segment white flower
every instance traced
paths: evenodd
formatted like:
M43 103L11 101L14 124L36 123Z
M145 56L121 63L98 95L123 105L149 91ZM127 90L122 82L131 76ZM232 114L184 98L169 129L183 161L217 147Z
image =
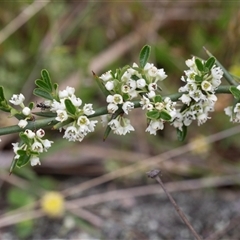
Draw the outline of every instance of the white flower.
M15 105L22 105L24 100L25 100L25 99L24 95L20 93L21 94L14 94L10 100L8 101L11 103Z
M82 101L79 97L78 99L75 95L73 95L70 97L69 98L73 104L74 106L79 107L82 105Z
M148 86L148 90L151 91L156 91L158 86L157 85L156 83L150 83Z
M42 143L44 147L44 149L46 152L48 148L49 149L51 146L53 142L54 141L49 141L48 139L44 139L43 141L42 139Z
M231 106L229 106L224 109L226 115L230 116L231 118L232 114L232 108L234 107Z
M130 92L130 86L129 86L126 84L125 84L121 86L121 91L124 93L126 93Z
M43 129L39 129L39 131L38 129L36 133L37 137L41 138L45 135L45 131Z
M119 94L114 94L113 97L113 103L116 104L122 104L123 103L123 99L121 95Z
M198 122L198 126L206 122L208 118L209 119L211 118L209 117L208 117L207 113L202 113L198 115L197 118Z
M146 130L146 132L149 132L151 134L156 135L157 130L161 129L162 130L164 128L163 121L159 120L151 120L150 124L149 125Z
M128 114L128 111L131 111L134 107L134 103L129 101L127 101L123 104L122 108L125 113Z
M142 107L143 110L147 108L147 107L150 102L149 98L147 98L147 97L143 95L143 97L141 99L140 103Z
M137 87L138 88L142 89L143 88L146 86L146 82L145 79L141 78L142 79L139 79L136 81Z
M35 133L31 130L30 129L26 129L24 133L26 134L28 138L33 139L35 137Z
M129 79L127 82L128 87L129 85L130 91L136 90L135 89L137 88L137 84L135 80Z
M18 125L20 128L25 128L27 126L28 122L28 121L24 119L20 119L22 120L19 120Z
M98 77L104 81L107 81L111 79L112 79L111 70L101 75L102 76Z
M39 159L39 157L33 155L30 159L30 162L31 166L40 165L41 165L41 163Z
M42 151L43 153L43 146L40 142L36 141L32 144L31 148L33 151L41 153Z
M67 93L68 91L68 96L70 96L74 95L75 91L75 88L67 86L66 89Z
M19 147L19 143L18 142L16 143L12 143L13 147L13 150L16 155L17 153L17 151L22 148Z
M207 91L212 91L212 84L209 82L205 80L201 83L201 86L202 90Z
M57 117L55 119L60 122L63 122L68 119L68 115L66 111L64 110L59 110L55 111L57 112Z
M113 95L108 95L106 99L106 102L109 103L113 103Z
M128 92L130 99L132 99L138 96L138 92L136 90L132 90Z
M214 78L220 80L222 78L223 74L223 72L221 68L220 67L216 67L216 66L215 64L211 70L211 73L213 77Z
M22 113L26 116L30 115L31 111L31 109L27 107L25 107L22 109Z
M113 90L114 86L114 82L113 81L109 81L105 84L105 88L109 91Z
M107 125L108 121L108 116L110 115L106 114L105 115L101 115L100 117L102 126L105 127Z
M113 103L109 103L107 107L108 113L114 113L118 110L118 106L117 105Z
M95 128L95 127L98 122L97 120L91 120L88 126L88 128L89 132L93 132Z
M84 114L88 116L94 114L95 112L93 109L92 105L94 104L85 104L83 108L83 110Z
M195 57L191 58L193 59L189 59L185 61L186 65L190 68L194 66L195 64Z
M186 94L184 94L178 99L182 101L182 103L183 103L187 105L189 105L191 101L192 100L190 96Z
M191 93L188 94L192 97L190 98L193 98L197 103L199 100L203 100L203 102L206 98L206 96L201 92L203 91L197 90L195 92Z
M163 110L165 106L164 103L160 102L156 102L158 103L155 103L155 107L157 110L162 111Z
M150 99L156 96L156 93L153 91L151 91L146 94L149 99L150 97Z
M152 111L154 107L153 104L149 103L146 107L147 111Z
M113 131L114 134L120 135L124 135L130 132L130 131L134 131L134 129L130 122L130 120L121 116L119 116L115 119L111 120L108 124Z
M161 80L160 81L164 80L167 76L164 70L165 69L158 69L156 75L157 80Z
M51 105L51 109L49 110L56 112L58 110L65 110L66 108L64 103L64 99L60 99L60 102L59 102L54 99Z
M68 92L65 88L65 90L59 91L59 92L58 95L59 93L59 98L62 99L69 97L68 96Z
M237 89L240 90L240 85L239 86L238 84Z
M64 138L68 139L68 141L76 141L78 135L78 131L76 127L72 126L68 126L66 130L63 137Z
M85 116L80 116L77 120L78 127L79 125L80 127L83 126L87 126L90 122L90 120Z

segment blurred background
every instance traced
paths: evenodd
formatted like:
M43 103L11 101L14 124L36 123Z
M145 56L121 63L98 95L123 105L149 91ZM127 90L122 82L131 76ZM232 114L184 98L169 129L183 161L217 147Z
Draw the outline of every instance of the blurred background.
M159 168L162 172L162 179L192 223L197 232L205 238L211 236L215 239L235 239L239 237L240 231L236 226L240 219L239 184L240 155L239 144L239 128L230 129L234 127L222 110L233 102L231 96L223 95L219 96L215 111L210 121L201 126L191 125L185 142L178 142L175 129L168 125L156 137L145 133L146 125L142 111L138 109L130 113L131 121L136 131L128 135L119 137L111 134L105 142L101 141L105 130L99 124L96 131L86 137L82 143L69 143L62 139L62 133L49 130L46 135L54 141L54 145L41 159L42 165L32 168L28 166L17 170L12 176L8 174L13 155L11 142L18 142L18 135L1 136L0 175L0 227L1 239L176 239L193 239L187 228L182 223L167 198L153 179L147 179L146 172L153 168ZM61 91L67 86L76 87L76 94L86 103L93 103L94 108L105 106L105 99L94 81L92 71L99 75L111 69L115 69L138 61L139 52L146 43L152 46L150 61L160 68L164 68L168 76L162 86L164 95L175 93L182 83L180 79L186 69L185 61L194 55L206 59L205 47L234 75L240 76L240 51L239 47L240 27L240 14L238 1L66 1L46 1L1 1L0 7L0 85L4 86L7 98L21 91L26 97L26 101L41 102L42 100L33 97L34 81L39 78L42 69L47 69L53 81L59 83ZM17 121L0 112L0 127L14 125ZM52 201L44 203L43 197L49 191L55 191ZM59 213L54 217L41 205ZM192 149L186 144L195 142L198 147ZM212 142L208 143L205 137L210 137Z

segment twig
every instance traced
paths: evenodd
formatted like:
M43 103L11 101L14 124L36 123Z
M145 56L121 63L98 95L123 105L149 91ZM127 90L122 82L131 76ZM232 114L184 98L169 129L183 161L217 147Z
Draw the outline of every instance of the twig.
M156 170L157 169L153 170L149 171L151 172L147 172L148 177L155 178L160 185L163 189L166 194L176 210L179 215L184 222L195 237L198 240L202 240L202 239L194 229L181 209L180 209L175 201L165 187L159 176L160 170Z
M50 2L50 0L47 0L43 1L35 1L21 12L18 16L9 23L5 28L0 31L0 44L3 42L12 34L18 29L32 17L39 11L44 7Z
M146 161L137 162L128 166L122 168L103 175L101 176L87 181L66 189L61 192L66 196L69 196L77 193L81 193L83 191L93 187L117 178L120 177L127 175L136 171L137 170L145 170L147 166L148 167L153 166L159 163L164 161L191 151L197 147L196 144L195 145L191 143L185 145L166 152L147 159L144 160ZM206 144L209 143L215 142L233 135L238 134L240 130L240 126L236 126L236 127L231 128L206 137Z
M228 232L230 230L238 225L239 225L240 219L239 215L238 217L234 218L222 229L212 234L206 238L204 239L207 240L214 240L219 239L224 236L224 234Z

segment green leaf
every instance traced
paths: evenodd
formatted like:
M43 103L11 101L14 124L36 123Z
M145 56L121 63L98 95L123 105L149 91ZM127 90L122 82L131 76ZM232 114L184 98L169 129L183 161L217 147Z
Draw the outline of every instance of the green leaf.
M77 109L76 108L73 104L71 100L69 99L65 99L65 101L64 101L67 112L73 115L75 115Z
M44 80L39 79L38 78L35 82L36 85L40 88L48 92L51 92L51 88L49 88L48 84L43 81Z
M143 69L146 64L149 58L151 50L151 47L149 45L145 45L142 49L139 56L139 62L141 69L142 67Z
M29 139L27 135L23 132L20 132L19 136L21 139L23 144L24 142L26 145L30 145L31 143L31 139Z
M13 158L10 168L9 173L11 175L13 171L16 166L18 159Z
M41 75L43 79L48 86L52 93L53 88L52 83L52 82L49 75L48 71L45 69L44 68L41 72Z
M51 94L50 93L38 88L36 88L35 90L34 88L33 94L40 97L45 98L43 99L53 100L53 98Z
M111 130L110 126L107 126L103 136L103 140L104 142L107 138L111 131Z
M204 69L204 67L201 61L202 60L196 59L195 58L195 63L198 69L198 70L202 72Z
M205 67L208 68L209 72L211 70L214 65L215 61L215 58L214 57L210 57L205 63Z
M4 91L4 90L3 86L0 86L0 102L5 100Z
M148 118L152 120L156 120L159 119L161 114L158 110L155 109L151 111L148 111L146 115L147 117Z
M240 90L236 89L238 88L234 86L231 86L229 89L230 91L237 100L240 100Z
M101 79L93 72L92 72L94 77L96 81L98 86L104 95L106 97L111 94L105 87L103 84Z
M195 79L197 82L202 82L203 81L203 77L202 77L198 75L197 76L196 74Z
M34 105L33 101L32 103L31 101L28 106L31 110L33 109Z
M154 103L161 102L163 101L162 96L160 95L156 95L154 98Z
M184 141L186 137L187 133L187 126L183 125L182 130L182 131L178 129L177 130L177 136L179 141Z
M17 161L17 162L16 166L20 168L26 165L30 160L31 155L28 155L26 151L21 149L17 151L17 154L21 155L20 156Z
M168 112L163 110L163 111L160 112L160 118L166 121L170 121L172 118L169 114Z

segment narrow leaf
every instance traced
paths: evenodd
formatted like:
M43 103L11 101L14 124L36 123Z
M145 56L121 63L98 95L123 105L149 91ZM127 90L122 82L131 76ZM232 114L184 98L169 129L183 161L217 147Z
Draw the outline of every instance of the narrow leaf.
M0 86L0 102L4 100L5 100L4 91L4 90L3 86Z
M186 137L187 133L187 126L183 125L182 130L182 131L178 129L177 130L177 136L179 141L184 141Z
M21 154L21 155L18 153L20 156L18 159L17 164L16 162L16 166L20 168L26 165L30 160L30 158L31 156L26 154L26 151L25 154Z
M158 102L162 102L163 100L162 101L162 96L160 95L156 95L154 98L154 102L157 103Z
M36 85L40 88L48 92L51 92L51 88L49 88L48 84L43 81L44 80L39 79L38 78L35 82Z
M231 86L229 89L230 91L237 100L240 100L240 90L236 89L238 88L234 86Z
M204 67L201 61L200 59L199 61L198 57L196 60L195 58L195 63L199 71L203 71L204 69Z
M143 69L146 64L149 58L151 50L151 47L149 45L145 45L142 49L139 56L139 62L141 69L142 67Z
M52 92L53 89L52 82L49 75L48 71L45 69L44 68L41 72L41 75L46 84L48 85L49 89L51 89Z
M162 112L161 110L160 117L160 118L166 121L170 121L172 118L169 113L163 110Z
M50 93L38 88L36 88L35 90L34 88L33 94L40 97L45 98L43 99L53 100L53 98L51 94Z
M205 67L209 69L209 72L211 70L214 65L215 61L215 58L214 57L210 57L205 63Z
M101 79L92 71L94 77L97 83L97 84L104 95L106 97L111 94L105 87L103 84Z
M146 115L148 116L146 117L152 120L155 120L160 118L161 113L157 110L152 110L154 111L148 111Z
M73 115L75 115L76 111L76 107L75 107L70 99L65 99L65 101L64 101L67 112L68 112Z

